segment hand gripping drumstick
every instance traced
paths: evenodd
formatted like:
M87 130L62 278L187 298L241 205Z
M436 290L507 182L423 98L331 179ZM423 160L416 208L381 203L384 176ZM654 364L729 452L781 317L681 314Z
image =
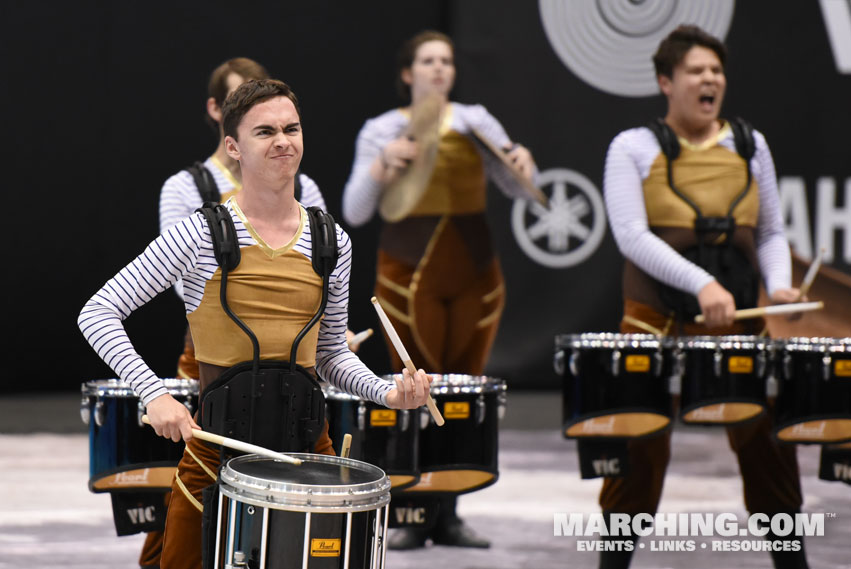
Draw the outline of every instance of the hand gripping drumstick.
M255 445L193 428L192 431L193 436L199 439L243 452L257 454L269 458L297 465L302 464L302 460L274 451ZM142 415L142 421L147 424L151 424L147 415Z
M380 305L377 298L373 296L371 299L377 313L401 360L412 376L416 373L416 369L393 326L383 309ZM427 402L427 407L437 425L442 427L444 420L429 392Z
M734 320L739 320L760 317L766 315L771 315L801 312L819 310L823 308L825 304L821 301L816 302L796 303L782 304L755 308L736 310L734 316ZM705 322L705 318L702 314L695 317L694 322L701 323Z

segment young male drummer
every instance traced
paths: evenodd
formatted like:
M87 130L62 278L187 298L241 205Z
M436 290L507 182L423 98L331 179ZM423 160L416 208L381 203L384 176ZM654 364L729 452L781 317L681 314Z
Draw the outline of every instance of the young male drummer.
M718 118L725 93L725 45L696 26L681 26L662 41L654 58L659 85L669 104L658 137L650 127L635 128L622 132L611 142L606 159L604 178L605 201L615 239L626 260L623 280L624 310L621 332L684 335L758 334L763 322L734 320L734 310L754 306L760 277L774 303L796 301L799 292L791 287L790 253L784 233L773 162L763 135L753 130L753 156L749 163L752 180L748 176L748 162L738 153L731 122ZM771 435L771 417L767 416L727 429L730 446L737 455L744 486L745 505L749 511L770 514L799 511L802 500L794 445L780 445ZM603 513L655 513L658 504L669 457L670 434L629 442L629 473L624 477L605 479L599 498ZM803 550L796 552L771 552L776 567L807 567ZM601 553L601 568L628 567L632 553L615 551ZM669 184L664 146L674 149L670 166L674 188ZM706 326L691 323L698 312L706 317Z
M81 331L100 356L136 391L146 406L152 426L160 436L188 442L171 493L161 563L162 568L199 568L201 564L201 490L215 480L219 452L193 439L191 429L199 427L186 408L169 394L161 381L134 350L121 320L181 278L184 283L184 300L200 367L201 394L226 369L253 356L248 338L226 317L217 297L222 271L215 261L210 228L203 214L197 213L173 226L152 242L145 251L106 283L85 305L78 320ZM235 226L241 257L226 294L231 307L258 336L261 360L286 360L295 335L310 319L320 302L322 283L313 270L310 226L305 209L294 199L294 179L302 157L303 146L300 116L295 95L280 81L261 80L244 83L229 96L222 109L226 152L241 165L243 190L224 204ZM328 303L320 324L301 342L296 361L339 388L391 408L416 408L426 403L431 379L426 373L405 374L394 388L374 375L346 346L345 337L352 242L337 225L338 262L330 277ZM314 452L333 453L326 427L314 446Z

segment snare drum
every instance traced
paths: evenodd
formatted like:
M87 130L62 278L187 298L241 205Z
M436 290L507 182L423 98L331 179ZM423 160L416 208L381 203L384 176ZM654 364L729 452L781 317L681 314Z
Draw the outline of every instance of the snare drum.
M755 418L764 412L767 404L767 391L774 351L774 341L756 336L692 336L677 339L677 359L678 375L681 379L681 394L680 415L683 422L691 424L735 424Z
M555 340L555 371L563 376L563 404L564 436L570 438L635 438L660 433L671 426L671 403L669 385L672 367L671 340L645 334L583 333L557 336Z
M127 382L116 379L90 381L82 384L81 418L89 427L90 480L89 487L92 492L122 491L132 489L170 489L175 469L183 454L184 443L175 443L156 434L153 428L142 423L144 405ZM186 406L191 413L197 408L199 383L195 380L173 379L163 379L166 387L171 395Z
M329 431L329 435L334 443L335 452L339 455L344 434L352 434L350 458L364 461L377 466L387 473L394 491L415 484L419 478L417 452L419 436L419 411L389 409L331 386L324 386Z
M498 432L499 420L504 416L506 401L506 383L502 380L487 377L456 374L431 374L433 379L430 392L445 421L444 425L438 427L425 407L419 409L420 432L418 454L420 477L416 484L404 490L401 494L460 494L475 491L493 484L498 479Z
M815 338L792 338L779 341L782 351L778 368L780 377L777 405L775 434L779 440L798 443L835 443L851 441L851 339Z
M355 460L318 454L290 454L304 461L299 466L253 455L242 456L229 460L220 473L214 568L253 567L272 569L348 567L354 569L374 569L384 567L388 504L390 500L390 481L380 468Z

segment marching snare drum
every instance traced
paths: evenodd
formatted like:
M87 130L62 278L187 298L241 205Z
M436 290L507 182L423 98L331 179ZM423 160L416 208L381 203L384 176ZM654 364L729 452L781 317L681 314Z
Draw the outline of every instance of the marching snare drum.
M456 374L431 374L433 379L430 392L445 421L444 425L437 427L427 409L419 408L420 428L418 454L420 477L416 484L402 491L402 495L411 493L460 494L474 491L493 484L498 479L498 431L499 421L504 413L506 401L506 383L502 380L487 377Z
M344 434L352 434L350 458L364 461L377 466L387 473L394 491L415 484L419 478L417 453L419 434L419 412L415 410L403 410L389 409L331 386L324 386L330 437L334 443L335 452L339 455Z
M779 391L776 407L775 433L779 440L798 443L836 443L851 441L851 339L815 338L790 338L778 342L783 347L778 367L780 376Z
M735 336L704 336L682 337L677 340L677 350L678 374L681 378L681 392L680 415L683 422L691 424L735 424L755 418L766 410L768 383L772 368L774 342L766 337Z
M127 382L116 379L88 381L82 384L81 418L89 427L90 474L89 487L92 492L102 492L132 489L170 489L175 469L183 454L183 444L158 436L152 428L142 423L142 416L145 412L144 405ZM192 412L197 408L199 381L180 379L163 379L165 385L171 395L186 406Z
M613 438L633 438L656 434L670 427L671 419L671 405L669 382L672 366L671 350L672 340L647 334L584 333L557 336L555 340L555 371L564 377L563 402L564 436L570 438L598 437Z
M295 465L253 455L246 455L229 460L220 473L214 568L245 567L274 569L315 568L377 569L384 566L390 481L380 468L355 460L325 455L291 454L303 463Z

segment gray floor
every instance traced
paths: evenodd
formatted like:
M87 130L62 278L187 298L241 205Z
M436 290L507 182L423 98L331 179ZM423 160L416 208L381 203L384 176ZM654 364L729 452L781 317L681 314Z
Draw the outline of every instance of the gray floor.
M135 568L142 536L115 537L109 496L90 493L85 486L88 474L88 439L79 417L79 396L72 394L0 397L0 568ZM500 434L500 479L494 486L460 498L459 511L472 527L494 541L490 550L464 550L435 546L414 552L388 552L387 567L404 569L441 567L471 569L595 567L598 554L582 551L579 538L553 536L554 515L598 512L596 500L600 479L583 481L579 477L574 443L560 437L560 395L556 393L510 393L507 413ZM677 427L674 433L673 454L660 512L735 513L741 521L746 519L736 463L721 430ZM825 535L807 538L808 557L812 568L851 567L848 539L851 535L851 486L817 479L818 448L801 446L799 452L806 513L826 513ZM741 552L712 552L712 541L736 539L715 536L694 538L695 552L663 552L650 550L656 538L646 539L635 555L633 567L746 568L772 567L767 553Z

